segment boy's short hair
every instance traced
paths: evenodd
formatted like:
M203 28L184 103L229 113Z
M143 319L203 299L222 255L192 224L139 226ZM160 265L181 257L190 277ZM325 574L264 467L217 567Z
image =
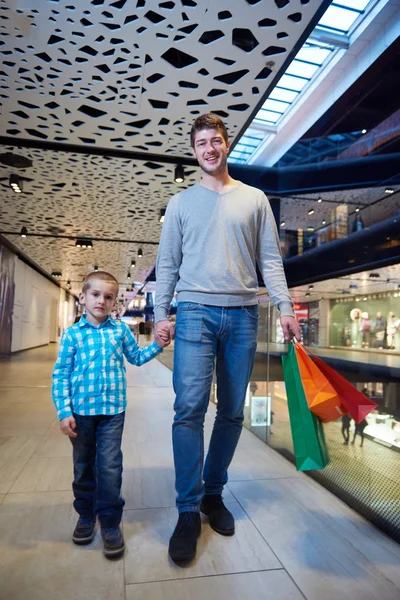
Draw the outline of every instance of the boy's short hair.
M103 271L95 271L86 276L83 282L82 293L86 293L90 287L90 282L95 279L103 281L114 284L117 288L116 296L118 294L119 284L118 280L111 274L107 272Z
M226 127L222 120L218 115L211 113L208 113L201 115L195 119L192 125L190 133L190 137L191 147L194 148L195 138L197 132L206 129L217 129L222 135L225 141L228 142L228 132Z

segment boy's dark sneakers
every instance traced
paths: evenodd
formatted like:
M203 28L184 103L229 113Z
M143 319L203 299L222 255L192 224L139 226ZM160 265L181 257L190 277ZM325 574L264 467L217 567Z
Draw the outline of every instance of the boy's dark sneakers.
M103 540L104 548L104 554L106 558L111 559L116 559L120 558L124 554L125 546L124 539L121 530L119 526L113 528L101 528L101 532Z
M89 544L93 541L95 528L95 519L79 517L77 524L73 533L72 539L75 544L80 545L85 545Z
M201 521L199 512L188 512L180 513L178 521L169 543L169 554L172 560L176 563L186 563L194 559L196 552L197 544L197 540L201 532Z
M216 532L222 535L229 536L233 535L235 531L234 519L231 513L225 506L222 499L222 496L218 494L210 494L203 497L200 509L202 513L208 516L210 525Z

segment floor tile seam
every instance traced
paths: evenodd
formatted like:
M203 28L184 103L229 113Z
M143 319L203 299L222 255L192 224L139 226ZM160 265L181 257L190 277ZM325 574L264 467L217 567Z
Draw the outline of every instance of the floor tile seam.
M259 478L239 479L235 479L229 478L228 486L228 488L230 483L237 483L253 481L255 482L258 481L272 481L289 480L293 479L297 480L302 479L302 477L298 475L292 475L294 476L280 477L267 477Z
M23 491L17 492L19 491L10 491L6 493L7 497L9 495L31 494L47 494L60 493L69 492L73 493L72 486L71 487L67 489L47 490L41 490ZM4 503L4 498L3 501Z
M273 554L280 565L282 565L282 570L284 570L296 588L304 599L307 600L307 598L297 583L287 569L267 540L256 524L252 519L248 513L235 495L232 490L229 490L245 514L253 525Z
M283 566L282 567L287 573L287 571L282 562L276 553L270 545L258 527L237 497L231 489L229 487L229 490L243 511L244 513L252 524L270 549L272 553L275 557L279 564ZM288 574L290 577L289 573Z
M207 578L223 577L227 577L235 575L247 575L253 573L261 573L275 571L283 571L287 573L286 568L274 567L276 568L264 569L260 569L245 571L235 571L227 573L219 573L210 574L198 575L186 577L178 577L166 579L140 581L131 583L125 583L125 586L134 586L146 584L159 583L167 583L175 581L183 581L203 579Z

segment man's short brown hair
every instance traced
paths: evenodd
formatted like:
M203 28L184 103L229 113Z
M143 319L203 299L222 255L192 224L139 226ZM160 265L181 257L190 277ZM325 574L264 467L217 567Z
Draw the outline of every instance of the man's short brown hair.
M206 129L215 129L219 131L222 135L225 141L228 142L228 132L226 127L222 120L218 115L211 113L206 113L196 118L193 123L191 128L190 137L191 147L194 148L195 138L197 132Z
M82 293L86 293L90 287L90 282L95 279L107 282L108 283L115 284L116 288L117 288L116 295L118 294L119 284L118 280L111 274L107 272L103 271L95 271L87 275L83 282Z

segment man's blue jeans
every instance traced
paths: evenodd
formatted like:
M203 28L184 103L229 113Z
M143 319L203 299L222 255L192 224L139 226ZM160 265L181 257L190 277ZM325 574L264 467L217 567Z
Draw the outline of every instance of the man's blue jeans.
M244 401L247 387L252 371L257 343L258 306L227 308L201 305L193 302L179 302L177 311L174 353L174 374L173 379L176 396L174 407L173 442L178 512L199 511L202 494L221 494L228 479L227 471L232 459L242 430ZM217 382L217 412L203 474L204 446L204 420L209 401L215 361Z
M73 454L74 472L73 491L75 496L74 507L78 514L84 518L93 518L98 515L101 526L105 528L117 527L121 521L123 507L125 503L121 495L122 473L122 458L121 443L125 417L125 411L116 415L83 416L75 414L77 438L70 438L73 446Z

